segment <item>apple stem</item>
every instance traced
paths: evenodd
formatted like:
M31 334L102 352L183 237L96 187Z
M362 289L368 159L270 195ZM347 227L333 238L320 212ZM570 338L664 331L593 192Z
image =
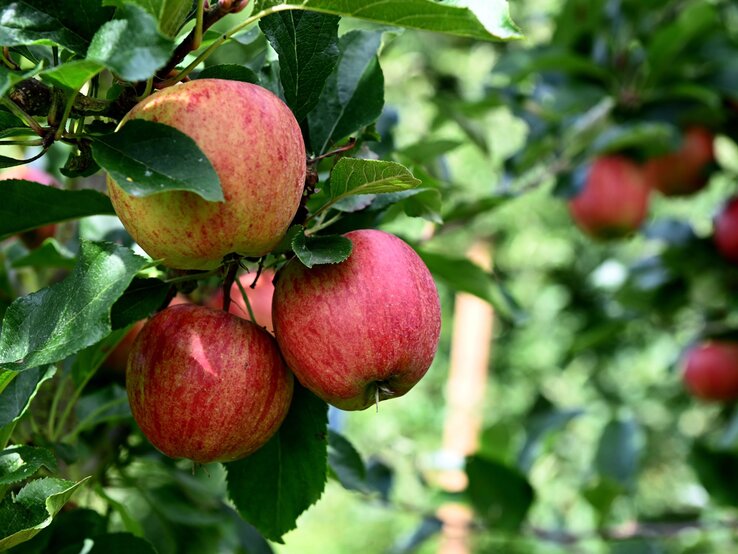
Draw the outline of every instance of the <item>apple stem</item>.
M230 292L233 284L236 280L236 275L239 267L237 261L231 260L227 267L225 278L223 284L223 311L228 312L230 307L231 301Z
M249 315L250 319L253 323L258 325L250 301L246 292L244 288L239 279L236 279L235 282L239 289L241 293Z
M379 410L380 392L380 387L377 385L375 388L375 404L376 412L377 414Z
M250 286L251 289L254 289L262 273L262 272L264 265L264 259L265 258L261 257L258 263L256 276Z

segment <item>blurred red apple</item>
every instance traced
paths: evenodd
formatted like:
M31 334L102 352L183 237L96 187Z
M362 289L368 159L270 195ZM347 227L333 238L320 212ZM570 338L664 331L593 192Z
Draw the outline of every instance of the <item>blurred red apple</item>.
M274 272L270 270L264 270L253 290L250 286L254 278L254 274L246 274L239 277L239 281L247 294L258 325L265 327L273 335L272 310L272 300L274 292ZM234 283L231 288L231 301L229 312L247 320L251 320L249 313L238 285ZM206 301L205 305L217 309L222 309L223 303L223 292L221 287Z
M180 305L167 308L151 318L140 332L132 348L127 370L126 383L132 414L144 434L157 449L172 458L187 458L199 463L226 462L241 458L257 450L277 431L288 411L293 391L292 375L285 365L274 338L255 324L222 311L195 305Z
M596 238L615 238L625 236L637 230L647 216L650 191L646 184L642 170L634 163L625 157L612 155L597 158L592 164L581 192L569 202L570 213L576 224L586 233Z
M18 179L31 181L58 188L60 186L53 177L47 173L39 169L26 165L6 169L0 173L0 180ZM55 236L56 224L48 224L19 234L19 236L24 244L30 249L38 248L47 238Z
M291 260L277 275L273 306L273 318L277 340L287 363L302 384L328 403L345 410L363 410L377 401L403 396L423 377L433 360L438 344L441 323L439 297L431 274L415 251L395 235L376 230L358 230L345 235L353 244L353 251L346 261L333 265L319 265L309 269L296 259Z
M738 343L713 340L701 344L689 351L686 356L683 378L686 387L693 396L706 400L725 402L738 400Z
M728 200L714 220L714 225L713 240L720 254L726 259L734 263L738 263L738 195Z
M679 196L692 194L703 188L709 180L708 167L714 160L714 138L711 132L702 127L691 127L685 131L680 148L676 151L650 159L644 167L647 184L667 196Z

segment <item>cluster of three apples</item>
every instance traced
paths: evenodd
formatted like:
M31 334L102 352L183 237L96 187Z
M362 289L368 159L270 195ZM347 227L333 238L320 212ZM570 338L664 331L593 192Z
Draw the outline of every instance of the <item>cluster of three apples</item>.
M277 431L288 411L293 394L293 371L302 384L324 400L342 409L364 409L376 401L403 395L425 374L435 354L440 332L440 309L438 295L430 273L415 252L399 238L378 230L359 230L346 234L354 246L350 257L342 263L309 269L293 258L277 275L272 314L276 339L260 326L221 310L191 304L168 307L151 318L139 334L129 356L126 378L132 414L148 439L165 454L201 462L236 460L258 449ZM167 124L190 136L209 159L220 179L225 202L207 202L192 192L169 191L138 198L127 193L112 178L108 179L109 195L124 226L149 255L176 269L214 269L231 253L257 258L270 252L282 240L302 199L306 168L306 154L300 128L289 108L276 96L259 86L227 80L203 79L159 91L136 106L125 120L142 119Z

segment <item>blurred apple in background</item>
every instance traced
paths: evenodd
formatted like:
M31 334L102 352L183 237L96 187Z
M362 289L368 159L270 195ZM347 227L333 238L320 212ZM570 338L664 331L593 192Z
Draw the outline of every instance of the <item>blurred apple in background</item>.
M272 310L272 300L274 292L274 272L268 269L263 271L253 289L249 288L255 277L254 273L240 275L239 280L247 294L258 325L265 327L273 335ZM229 308L229 312L247 320L251 320L249 313L238 285L234 282L231 288L231 304ZM223 291L221 287L205 302L206 306L222 310L223 302Z
M690 350L686 355L683 379L686 387L692 395L704 400L723 402L738 400L738 342L712 340L701 344Z
M709 166L714 162L714 138L712 133L703 127L691 127L685 131L680 148L676 151L648 160L644 167L646 178L648 185L658 190L666 196L682 196L692 194L703 188L709 181Z

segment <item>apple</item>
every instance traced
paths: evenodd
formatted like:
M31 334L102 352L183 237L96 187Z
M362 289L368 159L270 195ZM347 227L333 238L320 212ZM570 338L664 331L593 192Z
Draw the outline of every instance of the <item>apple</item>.
M684 366L683 379L686 387L691 394L704 400L723 402L738 400L738 343L720 340L711 340L698 345L687 353Z
M108 175L108 191L115 210L125 227L137 243L152 257L175 269L212 269L219 266L224 256L231 253L254 257L265 255L279 243L297 211L303 191L306 169L305 148L300 128L289 108L270 91L249 83L216 79L201 79L167 88L148 97L135 106L123 120L144 119L172 126L192 138L210 161L219 177L226 202L208 202L192 192L170 191L139 198L129 195Z
M172 458L187 458L199 463L232 461L250 454L266 443L277 430L287 414L293 391L293 379L282 358L274 338L255 324L223 311L201 306L185 304L169 307L152 317L142 329L135 341L128 361L126 383L132 414L144 434L157 449Z
M667 196L680 196L693 194L703 188L708 182L708 167L714 160L714 138L711 132L702 127L691 127L685 131L680 148L676 151L648 160L644 167L647 183Z
M622 156L612 155L597 158L592 164L581 192L569 202L569 210L574 221L583 231L591 236L604 239L623 237L638 229L646 217L648 211L650 190L646 184L643 173L635 163Z
M439 339L441 321L439 297L429 270L413 249L396 236L377 230L358 230L346 234L353 244L352 253L346 261L333 265L319 265L309 269L297 259L292 260L277 273L272 314L277 341L288 365L302 384L323 400L343 410L363 410L378 401L403 396L424 376L434 357Z
M715 218L714 223L713 241L721 255L730 262L738 263L738 196L734 196L727 201L720 212Z
M27 165L23 165L6 169L0 173L0 180L18 179L36 182L48 186L59 187L59 185L53 177L44 171ZM20 238L27 248L32 249L38 248L46 239L54 236L56 231L56 224L48 224L19 234Z
M247 293L257 324L266 328L269 332L273 334L272 311L272 300L274 292L274 272L268 269L263 271L254 288L249 288L254 279L254 274L245 274L239 277L241 285ZM229 312L245 319L251 320L249 313L238 285L234 283L230 289L231 303L229 307ZM206 301L205 305L217 309L222 309L223 303L223 291L221 287Z

